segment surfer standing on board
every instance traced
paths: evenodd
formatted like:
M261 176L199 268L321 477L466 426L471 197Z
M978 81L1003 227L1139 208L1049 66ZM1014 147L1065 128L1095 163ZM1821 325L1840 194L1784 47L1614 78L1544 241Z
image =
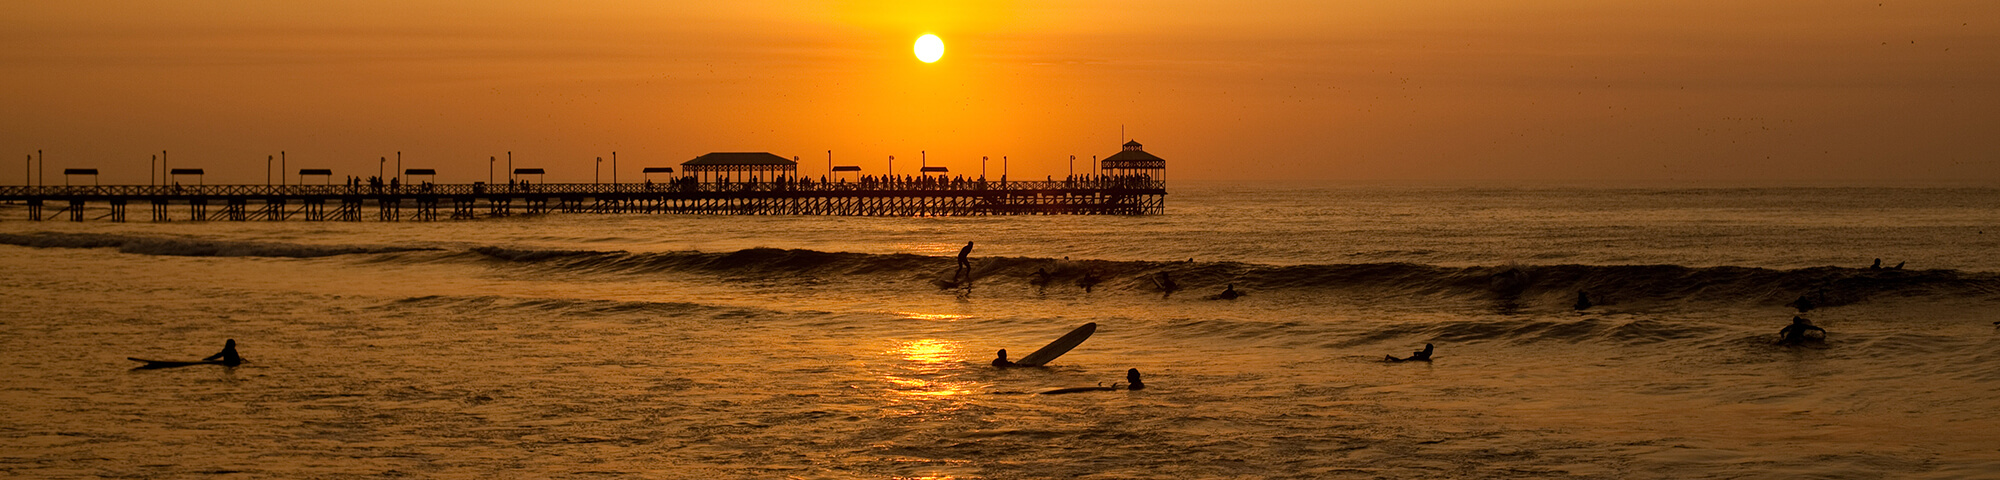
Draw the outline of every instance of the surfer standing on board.
M972 250L975 242L969 241L959 252L957 257L959 269L970 269L969 258L969 254Z

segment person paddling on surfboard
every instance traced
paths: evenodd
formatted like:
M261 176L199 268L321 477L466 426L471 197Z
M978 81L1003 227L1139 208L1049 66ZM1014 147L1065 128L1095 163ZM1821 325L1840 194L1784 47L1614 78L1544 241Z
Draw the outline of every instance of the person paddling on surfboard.
M1002 349L998 351L997 358L992 362L993 366L1001 368L1016 367L1041 367L1079 345L1095 332L1096 324L1092 322L1080 326L1040 349L1022 358L1017 362L1008 360L1006 350Z
M1141 390L1145 388L1138 370L1132 368L1127 371L1127 385L1123 387L1116 383L1108 387L1103 386L1087 387L1073 387L1041 392L1042 395L1052 395L1087 392L1128 390L1132 391Z
M1392 356L1385 356L1385 361L1390 362L1400 362L1417 361L1430 362L1434 350L1434 346L1428 342L1422 351L1413 352L1411 356L1404 358L1399 358Z
M1232 300L1240 297L1243 294L1233 289L1233 284L1229 284L1221 293L1217 294L1216 298L1227 300Z
M128 357L129 360L146 363L134 369L148 369L171 368L198 365L220 365L234 368L244 362L236 350L234 339L228 339L222 351L197 361L175 361L149 360L132 357Z

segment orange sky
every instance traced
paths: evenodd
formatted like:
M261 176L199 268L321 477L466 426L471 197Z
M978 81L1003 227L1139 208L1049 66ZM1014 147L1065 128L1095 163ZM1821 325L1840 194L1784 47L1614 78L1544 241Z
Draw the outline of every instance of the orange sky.
M20 184L24 154L45 150L49 183L61 185L64 167L99 167L106 183L146 183L149 155L167 149L174 166L207 168L210 183L262 183L265 156L287 150L291 168L334 168L336 175L374 175L378 158L403 152L405 167L438 169L441 183L486 180L486 158L514 151L517 166L547 168L549 182L591 181L594 158L618 151L622 180L711 151L765 151L802 158L802 173L823 175L827 157L880 174L893 154L898 173L914 173L920 152L956 173L978 174L982 155L997 178L1005 154L1014 179L1065 175L1068 158L1116 153L1120 128L1169 161L1169 179L1291 179L1473 183L1899 184L2000 185L2000 1L1896 1L1254 1L845 2L489 1L85 1L0 4L0 90L1 184ZM948 53L936 65L917 62L910 43L927 31L943 37Z

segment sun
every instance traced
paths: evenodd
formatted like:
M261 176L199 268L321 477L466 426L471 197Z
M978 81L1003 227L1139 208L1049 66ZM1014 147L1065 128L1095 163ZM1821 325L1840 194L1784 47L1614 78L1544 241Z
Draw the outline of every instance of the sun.
M944 52L944 45L940 38L933 34L925 34L917 39L914 48L915 55L920 60L926 63L932 63L938 61L942 56Z

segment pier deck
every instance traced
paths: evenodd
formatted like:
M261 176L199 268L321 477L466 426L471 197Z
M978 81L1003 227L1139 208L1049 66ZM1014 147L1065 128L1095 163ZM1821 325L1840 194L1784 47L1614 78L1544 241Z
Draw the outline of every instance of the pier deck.
M554 212L770 215L936 216L1062 214L1111 215L1144 215L1164 212L1165 182L1148 178L1105 178L1069 181L848 182L676 183L474 184L424 184L383 187L338 185L18 186L0 187L0 202L25 207L27 221L66 216L74 222L89 219L127 220L127 207L132 204L150 205L151 220L233 221L302 219L310 221L413 220L459 219Z

